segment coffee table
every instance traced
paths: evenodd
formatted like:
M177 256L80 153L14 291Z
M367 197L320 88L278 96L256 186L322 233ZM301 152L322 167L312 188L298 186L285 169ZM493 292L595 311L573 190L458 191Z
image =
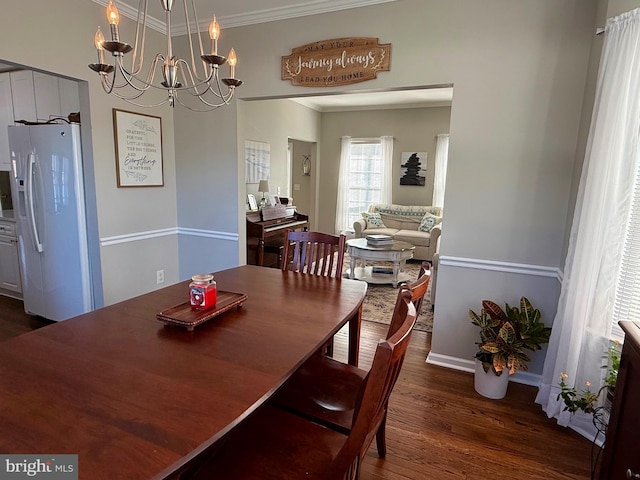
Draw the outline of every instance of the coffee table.
M410 277L402 272L406 260L413 258L413 252L415 247L408 242L396 241L389 245L377 246L370 245L365 238L351 239L347 241L347 252L350 257L350 263L349 278L354 279L362 280L368 283L381 284L390 283L395 287L401 282L411 280ZM374 266L366 266L367 260L380 262L385 261L394 263L390 273L378 272L385 269ZM356 259L360 260L360 266L356 267Z

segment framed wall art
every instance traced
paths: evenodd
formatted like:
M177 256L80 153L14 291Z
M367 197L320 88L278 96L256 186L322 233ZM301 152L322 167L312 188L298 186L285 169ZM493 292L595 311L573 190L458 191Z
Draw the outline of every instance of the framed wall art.
M256 184L260 182L260 180L268 180L270 172L270 144L268 143L252 141L245 141L245 183L250 184Z
M400 185L404 185L425 186L426 174L426 170L427 152L402 152L401 157L401 170Z
M154 116L121 110L113 109L113 118L116 159L117 187L155 187L164 185L163 170L161 118Z

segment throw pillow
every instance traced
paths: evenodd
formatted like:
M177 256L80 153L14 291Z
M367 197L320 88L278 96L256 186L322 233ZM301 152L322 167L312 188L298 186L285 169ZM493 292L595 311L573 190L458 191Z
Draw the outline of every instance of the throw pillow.
M366 228L386 228L382 220L380 213L375 212L371 213L367 212L362 212L361 215L365 219L366 223Z
M442 218L426 212L422 219L418 228L419 231L430 233L434 227L442 222Z

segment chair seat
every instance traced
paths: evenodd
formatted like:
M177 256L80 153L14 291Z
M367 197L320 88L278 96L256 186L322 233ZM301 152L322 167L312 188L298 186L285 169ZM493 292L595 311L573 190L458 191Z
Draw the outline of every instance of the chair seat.
M203 453L204 461L192 471L188 471L181 477L195 480L230 479L236 480L251 479L269 480L292 479L326 479L329 468L346 440L344 435L313 423L270 405L265 405L236 427L221 441L221 445L211 453Z
M348 434L351 428L356 401L367 371L358 368L321 355L314 355L283 385L271 401L280 407L343 433Z

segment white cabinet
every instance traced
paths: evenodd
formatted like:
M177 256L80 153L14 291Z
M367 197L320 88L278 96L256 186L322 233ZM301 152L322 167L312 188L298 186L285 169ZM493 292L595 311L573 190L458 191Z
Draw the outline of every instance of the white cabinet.
M62 116L67 117L71 113L75 113L80 111L79 88L77 82L59 77L59 87L60 103Z
M9 73L0 74L0 171L7 171L11 170L10 157L8 139L8 132L6 126L13 124L13 106Z
M53 117L58 117L62 116L60 98L58 77L53 76L37 72L33 72L33 78L35 102L37 120L44 123Z
M68 118L69 113L79 112L79 94L77 82L39 72L24 70L10 73L12 102L13 106L13 117L16 121L25 120L31 122L45 122L55 117Z
M34 122L37 120L34 85L33 76L33 72L28 70L23 70L10 73L12 97L13 97L14 117L15 121L24 120Z
M15 235L15 223L0 221L0 290L16 293L22 293L17 239Z

